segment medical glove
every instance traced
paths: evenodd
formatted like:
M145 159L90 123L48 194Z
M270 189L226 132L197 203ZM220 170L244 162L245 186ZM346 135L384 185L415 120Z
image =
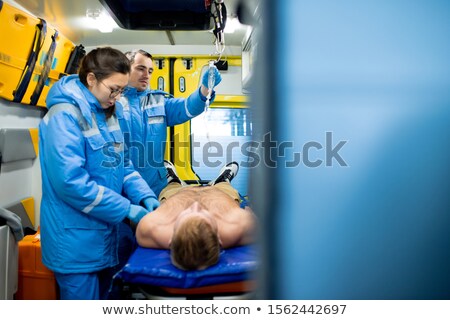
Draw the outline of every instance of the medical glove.
M134 205L132 204L131 203L130 208L128 215L128 218L133 222L136 224L138 224L141 219L148 213L148 210L138 205Z
M220 73L215 65L213 65L204 73L202 79L202 83L206 88L210 89L210 86L208 85L209 79L210 71L213 72L214 76L214 83L212 87L214 87L218 85L221 82L222 78ZM211 67L211 71L210 69Z
M152 197L149 197L142 200L143 203L145 208L149 211L153 211L158 208L160 204L158 200Z

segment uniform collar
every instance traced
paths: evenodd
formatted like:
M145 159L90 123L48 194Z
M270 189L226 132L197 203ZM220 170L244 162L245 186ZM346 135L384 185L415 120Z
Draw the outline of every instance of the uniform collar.
M135 87L129 86L128 85L125 89L124 94L126 96L130 96L135 95L139 97L145 95L149 93L150 91L151 90L147 89L143 91L138 91Z

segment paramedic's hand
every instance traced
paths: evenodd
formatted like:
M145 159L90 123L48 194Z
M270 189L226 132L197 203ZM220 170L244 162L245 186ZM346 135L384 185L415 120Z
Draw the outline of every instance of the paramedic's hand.
M213 88L214 87L215 87L220 83L222 79L221 75L216 66L213 67L214 73L214 78L215 80ZM205 86L208 90L208 88L209 68L209 66L207 70L203 75L202 80L202 85Z
M141 219L148 213L148 210L138 205L135 205L131 204L130 207L129 214L128 212L128 217L133 223L138 224Z
M149 211L153 211L159 207L160 205L159 201L156 199L152 197L149 197L142 200L143 203L145 208Z

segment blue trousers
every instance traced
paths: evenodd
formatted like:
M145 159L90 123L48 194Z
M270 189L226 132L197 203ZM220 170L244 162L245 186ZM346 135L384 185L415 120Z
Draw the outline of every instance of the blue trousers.
M125 265L129 257L136 247L136 242L134 234L130 226L122 222L119 226L119 237L118 252L119 264L113 268L109 268L93 273L65 274L55 272L55 277L58 283L60 291L60 300L94 300L117 299L122 299L122 286L116 283L112 286L112 277L117 272Z
M60 292L60 300L103 300L108 298L110 288L114 271L111 267L97 272L91 273L69 274L55 273L55 277L59 286Z

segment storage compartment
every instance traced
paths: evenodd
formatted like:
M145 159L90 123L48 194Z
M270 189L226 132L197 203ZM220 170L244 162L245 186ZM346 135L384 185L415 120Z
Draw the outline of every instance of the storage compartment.
M22 103L45 107L46 105L45 100L49 90L52 85L65 75L65 69L71 53L75 46L71 41L51 27L47 25L47 32L45 40L38 58L29 84L23 99L22 98Z
M14 93L22 77L22 75L33 47L34 40L38 31L37 26L41 21L37 18L32 16L6 3L0 2L2 5L0 9L0 96L12 101L14 98Z
M62 35L55 29L47 24L44 19L39 19L5 3L0 8L0 96L12 101L44 107L47 94L50 87L63 76L71 53L75 46L72 42Z
M51 300L58 299L59 295L55 278L53 272L43 265L42 261L40 237L39 231L38 234L26 236L23 240L19 242L19 260L18 283L18 289L14 299L18 300Z

